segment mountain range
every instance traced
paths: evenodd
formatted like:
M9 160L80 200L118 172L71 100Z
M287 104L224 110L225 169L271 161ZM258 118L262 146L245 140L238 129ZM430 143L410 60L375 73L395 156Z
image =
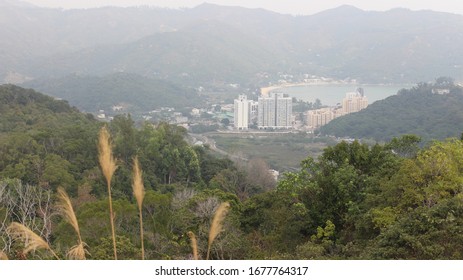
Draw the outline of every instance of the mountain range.
M26 80L66 76L70 74L89 75L107 75L117 72L128 72L152 78L181 81L186 84L198 86L213 82L236 83L263 83L277 79L280 72L296 75L305 73L342 79L354 78L362 82L377 83L392 83L429 81L439 76L451 76L458 80L463 78L463 51L463 15L426 11L412 11L404 9L395 9L384 12L364 11L351 6L343 6L308 16L284 15L264 10L203 4L191 9L165 9L144 7L130 8L111 7L80 10L62 10L19 5L17 1L2 0L0 12L0 62L0 81L18 83Z

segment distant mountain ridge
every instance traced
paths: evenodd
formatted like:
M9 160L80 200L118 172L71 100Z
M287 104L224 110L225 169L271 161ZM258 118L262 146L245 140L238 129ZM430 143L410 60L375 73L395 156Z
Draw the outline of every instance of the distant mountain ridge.
M36 6L27 2L14 0L0 0L0 7L16 7L29 8L36 7Z
M277 60L273 53L265 49L264 45L239 32L235 28L224 25L217 25L215 21L204 21L196 24L192 27L179 31L152 35L132 43L120 45L105 46L78 52L73 54L44 59L33 65L34 74L48 73L55 77L62 73L71 73L75 72L84 75L104 75L113 71L121 72L136 73L140 75L188 83L197 81L222 80L226 77L232 82L242 82L248 80L263 69L278 70L272 64L272 60ZM224 38L223 34L228 34Z
M0 79L17 78L57 77L77 73L84 75L105 75L121 71L132 72L140 75L165 79L176 79L190 75L192 82L197 85L213 81L221 81L226 83L261 82L256 76L267 74L276 79L278 73L298 74L302 73L339 78L352 78L371 83L430 81L439 76L451 76L463 80L463 51L463 16L429 11L411 11L404 9L395 9L385 12L364 11L351 6L343 6L309 16L290 16L264 10L204 4L191 9L176 10L148 8L105 8L82 10L66 10L9 6L0 10L1 25L0 58Z

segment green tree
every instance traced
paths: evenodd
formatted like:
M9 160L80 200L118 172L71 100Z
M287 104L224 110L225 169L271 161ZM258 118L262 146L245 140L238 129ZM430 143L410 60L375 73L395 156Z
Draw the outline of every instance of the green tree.
M290 193L273 191L266 193L258 194L245 201L243 205L243 211L241 217L241 225L244 231L253 241L253 253L255 258L263 258L267 257L282 258L281 254L289 254L295 251L296 246L304 242L315 231L314 223L309 214L308 210L303 203L298 202L292 197Z
M419 151L419 147L418 145L421 141L421 137L414 135L404 135L398 138L394 137L387 145L388 149L389 148L395 153L402 157L411 158L415 157L418 151Z
M40 185L47 185L51 187L56 190L57 186L62 186L70 192L75 194L77 191L75 184L75 179L69 171L72 165L66 160L55 154L50 154L45 157L43 173L42 173Z
M225 118L221 120L222 125L226 127L230 125L230 120L227 118Z
M118 255L119 259L126 260L135 260L139 259L139 249L134 246L130 239L124 236L117 235L116 238L116 242L118 251ZM113 246L112 239L108 237L104 237L99 240L97 247L90 248L91 258L97 260L110 260L114 259L113 250Z
M136 133L134 123L132 119L130 114L126 115L118 115L111 121L110 126L111 135L113 135L114 143L115 146L114 151L115 156L120 159L127 163L135 156L137 148L136 145Z

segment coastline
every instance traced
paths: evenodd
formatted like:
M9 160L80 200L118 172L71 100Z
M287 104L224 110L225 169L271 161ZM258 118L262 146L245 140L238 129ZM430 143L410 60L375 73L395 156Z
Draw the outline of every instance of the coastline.
M288 83L284 83L260 88L260 93L262 97L268 97L269 93L272 91L279 89L293 87L319 86L326 86L324 85L333 86L353 86L357 87L370 86L395 86L395 84L361 84L354 82L331 81L320 81L316 82L308 82ZM412 84L406 84L402 85L396 85L402 88L408 88L414 85Z
M299 87L312 86L333 85L358 85L355 83L338 82L334 82L330 81L332 82L308 82L290 83L286 83L275 85L270 86L268 87L264 87L260 88L260 92L262 97L268 97L268 94L272 91L278 89L292 87Z

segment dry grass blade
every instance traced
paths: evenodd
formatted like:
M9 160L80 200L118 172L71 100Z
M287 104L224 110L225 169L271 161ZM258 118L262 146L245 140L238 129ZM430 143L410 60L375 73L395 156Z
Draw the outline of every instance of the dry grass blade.
M0 260L8 260L8 256L2 251L0 251Z
M100 131L99 138L99 161L103 174L107 181L109 185L113 175L117 167L115 159L113 157L109 133L106 127L102 127Z
M41 238L41 237L25 226L17 222L13 222L7 229L8 234L14 239L19 239L25 243L25 247L23 253L26 254L32 251L35 251L39 249L44 249L49 250L58 260L59 258L46 241Z
M82 241L81 238L78 222L69 197L63 188L59 187L57 191L58 195L58 202L57 207L60 213L64 218L75 230L78 236L80 242Z
M189 231L187 234L189 237L191 242L191 246L193 253L194 260L199 260L198 251L197 240L195 234L193 232Z
M114 214L112 206L111 187L111 180L114 173L117 167L115 159L113 158L111 145L109 132L105 126L101 128L99 138L99 160L102 171L105 177L107 182L108 196L109 203L111 230L112 234L114 257L117 261L117 254L116 241L114 219Z
M228 202L222 202L216 211L209 231L208 246L207 256L207 260L209 259L210 249L213 242L218 235L222 230L223 222L225 218L225 217L228 212L230 205Z
M87 255L90 253L86 250L87 245L86 243L80 242L79 244L74 246L68 251L67 256L69 259L74 260L85 260Z
M139 209L141 209L145 193L142 177L142 172L139 166L139 162L137 157L134 158L133 173L133 183L132 185L134 197L136 198L137 204Z
M72 247L67 254L68 258L78 260L86 260L86 252L88 255L88 251L85 249L86 245L82 240L78 223L71 201L64 189L60 187L57 191L58 193L58 202L57 207L59 211L64 218L75 230L78 236L78 244Z
M142 177L142 172L139 166L139 162L137 157L135 157L133 161L134 161L133 170L133 183L132 185L134 197L136 198L137 203L139 211L140 236L141 242L141 248L142 260L144 260L144 246L143 229L142 206L143 201L145 193Z

